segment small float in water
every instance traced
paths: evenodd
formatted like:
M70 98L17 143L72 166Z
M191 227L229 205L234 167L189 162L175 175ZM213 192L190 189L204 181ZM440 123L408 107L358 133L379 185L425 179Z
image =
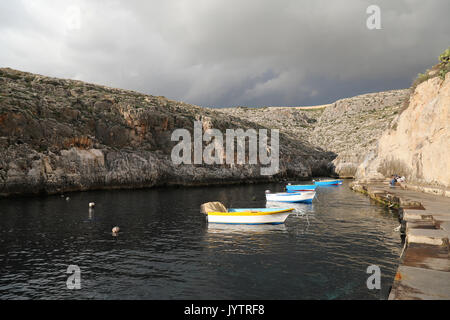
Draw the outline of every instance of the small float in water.
M201 205L201 212L207 215L208 223L237 224L283 224L294 208L233 208L227 209L221 202L210 202Z
M266 200L269 201L281 202L296 203L311 203L314 198L316 194L315 191L294 192L276 193L272 193L271 194L269 190L267 191L266 192Z
M332 179L328 179L324 180L314 181L314 184L317 186L333 186L342 185L343 183L343 181L342 180Z
M317 186L315 184L299 185L293 185L289 184L286 186L286 190L288 193L293 192L312 191L314 191L315 190Z

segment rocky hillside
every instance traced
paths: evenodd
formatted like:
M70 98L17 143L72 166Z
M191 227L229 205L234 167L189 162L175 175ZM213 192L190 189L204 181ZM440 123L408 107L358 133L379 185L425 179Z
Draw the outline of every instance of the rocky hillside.
M402 109L406 100L408 99L410 91L407 89L403 89L362 95L337 101L325 109L314 128L309 141L314 145L333 152L338 155L333 161L334 169L337 174L342 177L353 177L358 167L362 162L367 154L371 153L377 146L378 140Z
M176 142L170 140L174 128L185 128L192 132L195 119L202 121L203 129L216 128L224 132L228 128L263 128L269 124L257 124L246 119L229 115L213 110L158 97L70 80L57 79L18 71L6 68L0 70L0 195L44 193L49 194L70 191L109 188L135 188L162 185L190 185L260 181L286 179L307 179L313 176L330 174L330 161L336 156L289 135L280 133L280 172L274 176L260 176L260 165L173 165L170 157L171 151Z
M403 161L414 163L422 169L393 170L397 173L404 172L417 180L431 182L429 178L423 178L428 149L413 157L421 157L419 162L397 156L390 163L386 156L397 152L406 153L406 148L420 148L428 145L412 136L389 140L384 133L390 128L397 126L409 132L421 132L422 128L403 128L415 117L408 111L402 112L408 104L411 89L397 90L367 94L340 100L328 105L309 107L273 107L251 108L240 107L219 109L204 108L159 97L71 80L51 78L5 68L0 70L0 195L45 193L49 194L70 191L109 188L136 188L163 185L192 185L284 180L299 180L319 176L335 175L343 177L353 177L358 168L358 178L387 174L385 169ZM280 130L280 172L274 176L260 176L260 165L174 165L169 157L176 142L171 141L171 133L178 128L185 128L192 132L194 120L202 121L203 129L216 128L223 132L230 128L254 129L265 128ZM431 99L435 95L444 96L438 79L442 79L440 70L432 70L438 77L423 76L422 84L415 83L412 104L442 103ZM423 124L441 123L432 117L432 123L421 119ZM415 145L401 144L406 138ZM445 122L445 107L440 120Z
M410 98L409 104L388 130L381 137L376 150L368 156L358 169L356 177L361 180L385 179L393 174L404 175L409 183L430 185L440 187L450 187L450 72L440 76L435 76L439 74L434 67L431 74L427 74L427 78L417 84Z
M226 114L235 117L248 120L259 124L263 126L277 128L285 134L293 139L303 141L309 144L314 148L314 144L310 143L311 135L325 109L332 105L319 105L321 106L307 107L264 107L256 108L240 107L213 109Z
M337 156L332 163L335 174L344 177L353 177L359 164L363 161L365 156L376 148L377 141L402 109L409 96L409 89L403 89L362 95L339 100L329 105L313 107L294 107L232 108L218 109L223 113L255 122L259 124L277 128L292 139L304 141L317 150L326 150L332 152Z

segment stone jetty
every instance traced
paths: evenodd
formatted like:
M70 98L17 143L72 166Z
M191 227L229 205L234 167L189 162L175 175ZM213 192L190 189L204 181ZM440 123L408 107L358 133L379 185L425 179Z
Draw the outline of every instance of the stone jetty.
M363 183L353 182L349 188L367 195L375 201L399 210L399 219L401 223L401 231L405 236L404 248L400 258L400 262L388 300L446 300L450 299L450 260L449 249L450 227L450 197L444 197L449 190L445 190L439 196L431 192L425 192L417 191L423 189L432 190L436 188L428 187L414 188L410 185L402 184L391 188L386 180L385 182Z

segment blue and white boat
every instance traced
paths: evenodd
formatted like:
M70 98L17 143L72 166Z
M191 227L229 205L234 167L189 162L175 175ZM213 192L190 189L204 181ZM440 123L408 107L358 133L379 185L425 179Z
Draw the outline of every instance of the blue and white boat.
M303 192L294 192L278 193L274 193L266 192L266 200L269 201L281 202L296 203L311 203L315 196L315 191L307 191Z
M317 186L315 184L299 185L292 185L288 184L286 187L286 190L288 193L293 192L312 191L314 191L315 190Z
M333 186L342 185L343 183L343 181L341 180L332 179L329 179L325 180L314 181L315 186Z

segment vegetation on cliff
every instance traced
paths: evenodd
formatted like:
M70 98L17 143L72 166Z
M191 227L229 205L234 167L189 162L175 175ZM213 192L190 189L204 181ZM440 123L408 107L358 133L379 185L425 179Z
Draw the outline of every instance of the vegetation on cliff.
M450 70L450 46L438 57L439 63L434 66L430 69L423 73L419 73L412 86L412 92L420 84L425 81L426 81L435 77L440 77L443 81L446 75Z

